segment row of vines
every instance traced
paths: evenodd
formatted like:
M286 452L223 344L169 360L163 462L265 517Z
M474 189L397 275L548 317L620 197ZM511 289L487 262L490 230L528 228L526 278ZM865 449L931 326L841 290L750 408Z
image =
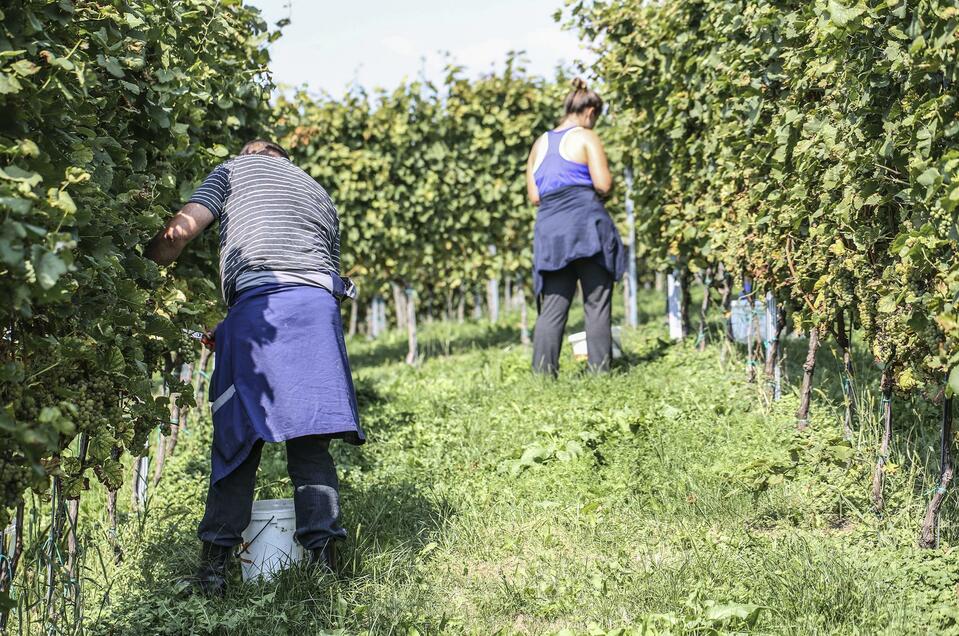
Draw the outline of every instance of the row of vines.
M385 297L393 296L395 324L410 327L410 362L416 359L416 313L454 315L486 308L494 319L503 279L507 301L525 310L534 210L526 201L522 173L531 139L555 123L565 85L528 75L519 56L509 55L502 71L474 80L453 65L440 85L417 81L370 94L357 89L338 99L301 92L272 101L267 46L276 37L253 9L237 1L193 0L177 3L15 0L0 12L0 217L0 505L0 630L11 607L54 623L79 608L82 574L76 560L80 500L97 479L107 494L105 509L114 532L120 484L132 484L133 510L142 505L146 483L161 479L164 456L173 453L186 410L197 405L209 359L196 360L197 348L187 333L214 325L223 313L217 288L216 232L194 241L176 266L161 268L142 256L142 247L212 168L253 137L273 136L290 149L295 161L329 190L340 212L344 273L359 282L362 303L352 303L351 330L356 332L360 307L369 307L367 321L385 325ZM32 518L40 533L24 544L25 527ZM33 594L13 594L16 575L30 588Z
M363 301L370 301L370 314L378 298L393 296L395 321L402 326L416 316L406 305L418 298L421 310L432 315L463 316L467 308L486 304L494 319L498 292L489 289L488 282L502 279L520 301L525 303L531 263L531 228L535 213L527 201L522 174L532 138L555 124L565 85L528 76L519 57L510 55L503 71L475 80L466 79L463 69L451 65L439 86L425 81L406 83L393 90L371 94L359 89L339 99L300 93L277 104L278 124L295 161L329 190L340 212L343 253L342 271L359 282ZM361 303L354 304L350 330L355 332ZM410 360L415 358L415 336L411 336Z
M936 514L951 476L951 396L959 387L959 337L956 209L959 204L959 38L959 9L939 0L864 2L826 1L696 0L687 2L645 3L629 1L572 3L570 16L583 35L597 44L597 66L626 135L621 140L625 160L635 166L637 204L643 212L636 242L641 254L661 268L677 268L727 291L733 278L746 280L754 295L772 293L796 329L810 335L797 425L806 427L817 348L831 334L846 358L847 423L853 419L856 406L849 337L858 328L881 370L883 431L874 478L874 507L883 509L883 483L892 434L894 396L920 392L943 404L942 471L920 543L934 545ZM766 345L775 356L777 334Z
M26 548L40 549L39 562L49 563L46 575L32 574L46 590L43 614L55 621L62 593L80 580L64 542L75 548L79 498L97 478L114 497L123 479L123 457L142 455L151 432L170 429L172 393L184 407L193 403L191 386L180 380L178 361L191 359L195 347L182 331L210 323L216 310L215 236L201 241L175 270L163 270L141 256L142 246L215 163L272 122L266 44L272 37L256 11L235 2L192 0L173 3L12 0L0 12L0 299L0 529L15 516L14 534L0 558L0 624L10 608L11 579ZM42 546L24 546L24 503L29 488L46 521L47 540Z
M115 498L130 458L143 456L156 430L174 439L170 413L194 405L194 386L181 371L197 354L185 331L213 325L224 309L218 304L215 232L195 242L178 265L164 270L142 256L142 247L210 169L251 138L274 133L301 167L329 191L341 214L343 273L358 280L362 303L353 304L349 330L356 332L363 310L372 336L384 321L383 297L393 296L395 324L410 328L410 362L416 359L416 313L460 315L485 303L493 316L501 279L510 297L527 302L534 210L526 201L523 168L533 137L555 124L566 82L532 77L512 54L501 71L474 80L452 65L440 84L414 80L391 91L354 90L339 98L302 92L270 103L267 45L274 37L255 11L234 0L186 0L176 3L13 0L0 10L0 305L0 528L14 518L21 542L26 492L46 507L49 558L77 527L77 501L97 478ZM881 510L895 394L924 393L943 404L943 468L921 541L933 545L938 508L950 479L951 395L959 386L959 338L956 210L959 205L958 9L943 1L881 2L713 0L656 3L571 1L568 15L599 52L596 68L612 112L604 132L615 166L629 168L637 217L635 250L652 269L680 271L722 291L727 308L734 282L745 281L754 296L770 293L779 301L778 314L810 337L798 424L806 426L818 346L831 335L846 355L847 424L855 420L851 333L861 333L880 368L884 431L875 473L874 504ZM19 549L0 555L0 612L7 608ZM69 566L46 573L48 614L54 588L66 589L76 574ZM767 373L772 373L786 320L780 320L767 343Z

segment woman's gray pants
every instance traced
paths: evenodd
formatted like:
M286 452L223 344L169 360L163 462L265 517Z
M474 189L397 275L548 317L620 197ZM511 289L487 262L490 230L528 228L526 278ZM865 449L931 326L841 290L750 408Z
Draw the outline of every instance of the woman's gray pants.
M296 522L296 538L305 549L321 548L332 539L346 538L346 531L339 526L339 484L334 463L329 451L329 439L319 436L305 436L286 441L288 472L294 487L294 502ZM254 446L246 460L232 472L209 487L205 513L198 529L198 536L203 541L223 546L234 546L242 543L242 532L250 524L257 469L260 461L263 441Z
M534 352L533 367L535 371L555 375L559 367L558 361L569 311L575 292L577 280L581 284L584 300L586 335L588 351L588 363L592 371L607 371L612 357L611 307L613 279L609 272L592 258L575 260L561 270L542 273L543 287L539 300L540 307L534 333Z

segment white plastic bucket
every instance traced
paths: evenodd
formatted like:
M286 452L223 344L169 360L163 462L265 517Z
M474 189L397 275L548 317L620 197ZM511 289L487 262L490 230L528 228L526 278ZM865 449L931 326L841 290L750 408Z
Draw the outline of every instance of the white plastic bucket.
M568 341L572 344L573 355L576 360L585 360L588 356L588 347L585 332L577 332L568 337ZM612 326L612 357L616 359L620 358L622 354L621 349L621 327L617 326Z
M270 580L278 572L303 559L306 552L294 537L295 525L295 515L293 499L255 500L252 510L251 522L242 534L243 544L240 549L240 558L242 566L242 577L245 582L254 579Z

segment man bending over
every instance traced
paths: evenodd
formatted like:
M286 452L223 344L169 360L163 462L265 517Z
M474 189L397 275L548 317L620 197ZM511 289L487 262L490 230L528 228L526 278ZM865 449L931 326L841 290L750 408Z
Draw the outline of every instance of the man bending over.
M205 512L197 533L202 543L200 567L192 587L213 595L224 593L231 556L250 520L256 477L263 442L286 442L288 472L293 483L297 540L308 550L311 562L331 571L335 568L333 542L347 535L339 523L338 477L328 448L331 437L361 445L365 439L359 420L340 316L339 301L356 293L350 280L339 277L339 233L337 212L325 190L290 161L284 149L271 141L255 140L246 144L238 156L216 167L191 198L147 247L144 255L162 265L173 263L187 243L215 221L219 222L220 272L223 297L229 307L225 320L215 329L216 362L210 388L213 421L212 470Z

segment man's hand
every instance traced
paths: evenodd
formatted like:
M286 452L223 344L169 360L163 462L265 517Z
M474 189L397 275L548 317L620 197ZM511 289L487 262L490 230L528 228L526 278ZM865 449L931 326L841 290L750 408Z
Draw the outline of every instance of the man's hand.
M203 333L200 339L202 345L211 351L215 351L215 337L216 327Z
M150 242L144 252L144 256L164 266L171 264L178 258L186 244L198 235L214 221L214 215L209 209L199 203L187 203Z
M182 332L191 338L199 340L202 346L203 346L211 351L215 351L215 337L216 327L212 328L212 329L202 332L184 328L183 327Z

